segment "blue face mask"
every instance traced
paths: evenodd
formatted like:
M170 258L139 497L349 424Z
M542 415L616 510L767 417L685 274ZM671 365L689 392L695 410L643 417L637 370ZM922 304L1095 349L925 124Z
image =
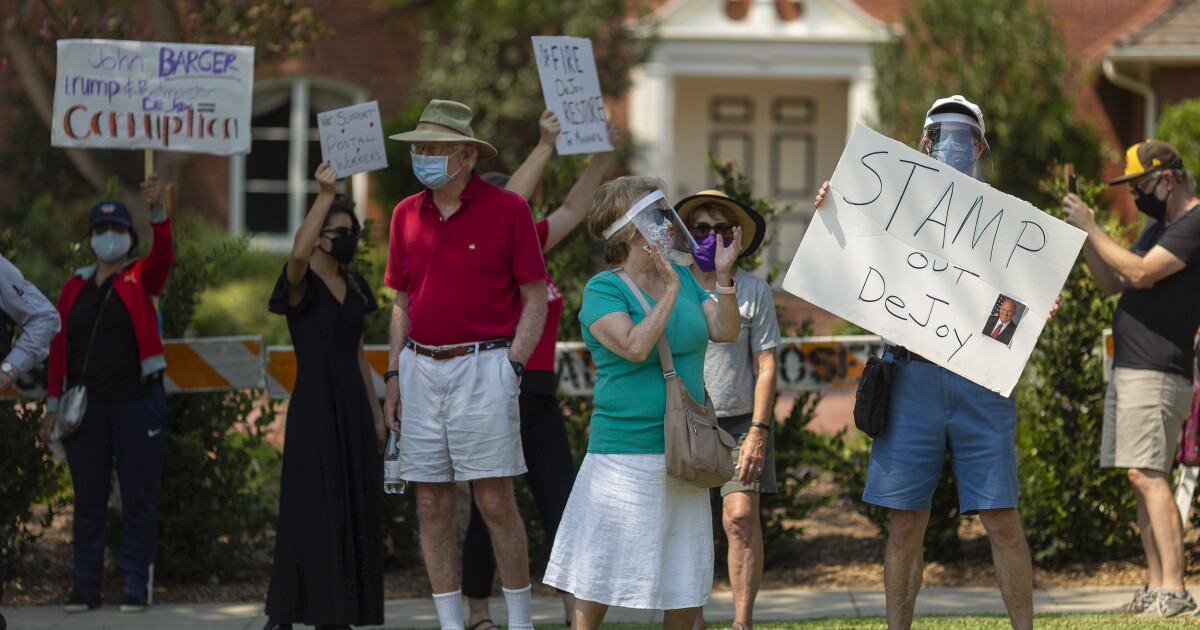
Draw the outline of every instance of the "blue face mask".
M107 262L112 262L120 259L128 254L132 241L130 234L126 233L119 233L114 230L109 230L101 234L91 236L90 244L98 259Z
M413 173L423 185L434 190L441 188L448 183L457 175L461 168L453 174L448 173L448 160L450 156L435 156L412 154ZM461 149L450 155L456 155Z

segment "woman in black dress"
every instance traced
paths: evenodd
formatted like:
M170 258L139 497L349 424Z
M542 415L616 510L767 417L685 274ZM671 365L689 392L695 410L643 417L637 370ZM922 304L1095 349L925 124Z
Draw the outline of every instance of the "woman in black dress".
M364 279L346 267L355 254L360 227L351 209L334 201L337 173L325 162L315 171L321 190L295 238L292 254L270 300L270 311L286 315L297 358L297 375L287 417L275 556L266 606L268 629L290 629L293 622L328 628L383 624L383 590L381 518L382 460L380 455L386 432L362 342L364 316L378 307Z

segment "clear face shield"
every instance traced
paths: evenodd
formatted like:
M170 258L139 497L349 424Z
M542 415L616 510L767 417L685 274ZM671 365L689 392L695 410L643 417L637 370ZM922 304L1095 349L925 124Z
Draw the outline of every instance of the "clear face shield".
M632 222L651 248L657 249L666 261L682 264L691 264L691 255L697 248L697 244L689 232L661 189L655 189L642 197L630 207L626 213L615 221L602 233L606 240L627 224Z
M968 125L960 123L936 123L926 128L924 133L929 142L929 155L935 159L952 167L965 174L975 176L977 161L976 153L978 144L984 142L980 138L976 129Z

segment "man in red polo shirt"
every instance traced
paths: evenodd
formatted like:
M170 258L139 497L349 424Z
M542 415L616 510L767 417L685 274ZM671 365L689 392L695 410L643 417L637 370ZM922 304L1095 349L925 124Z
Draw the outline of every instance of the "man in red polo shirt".
M473 136L470 109L463 104L435 99L426 107L415 130L390 137L412 144L413 171L427 189L400 202L393 212L385 284L398 292L392 312L390 370L386 375L385 417L392 430L400 433L400 476L417 484L422 550L442 628L464 628L454 520L456 481L473 480L476 503L491 533L509 614L508 628L531 628L527 542L513 494L512 477L526 472L520 441L518 399L520 377L542 331L547 310L546 272L530 209L520 196L484 182L474 171L475 161L496 156L495 147Z

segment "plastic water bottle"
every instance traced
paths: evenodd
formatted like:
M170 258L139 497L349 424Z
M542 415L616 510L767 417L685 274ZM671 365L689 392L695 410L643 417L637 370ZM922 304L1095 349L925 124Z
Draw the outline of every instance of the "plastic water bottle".
M390 432L384 455L384 493L389 494L404 494L406 487L406 482L400 477L399 464L399 434L395 432Z

